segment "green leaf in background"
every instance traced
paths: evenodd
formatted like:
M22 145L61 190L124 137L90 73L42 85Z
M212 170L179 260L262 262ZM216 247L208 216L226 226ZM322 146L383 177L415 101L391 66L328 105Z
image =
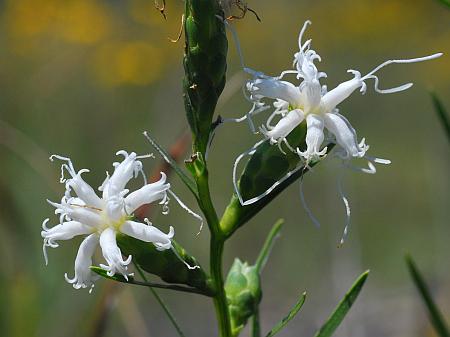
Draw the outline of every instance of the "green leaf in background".
M369 272L370 271L366 271L358 277L358 278L344 297L338 305L332 314L321 328L316 334L315 337L330 337L341 323L356 300L368 276Z
M209 286L208 282L208 278L204 270L200 267L193 269L189 269L185 263L192 267L199 265L195 258L191 256L179 245L174 241L172 241L173 249L161 251L158 251L153 244L144 242L125 235L119 234L117 238L118 243L124 255L132 255L135 263L141 268L147 272L158 276L165 282L173 284L183 284L195 288L205 295L211 295L212 291Z
M445 131L449 141L450 141L450 120L448 114L441 101L435 93L431 93L432 98L434 107L437 114ZM449 5L450 7L450 3L449 1Z
M426 284L423 278L411 256L407 255L405 258L408 269L413 280L428 310L428 314L433 325L437 333L441 337L450 337L450 333L440 311L436 305L433 300Z
M198 195L197 187L194 182L180 167L174 159L170 157L170 156L145 130L144 135L148 140L152 147L156 148L155 149L172 168L184 183L197 198Z
M291 310L288 315L281 320L266 336L267 337L271 337L275 335L279 332L295 317L302 307L306 299L306 292L304 292L300 297L298 301L295 305Z
M450 8L450 0L437 0L440 2L449 8Z

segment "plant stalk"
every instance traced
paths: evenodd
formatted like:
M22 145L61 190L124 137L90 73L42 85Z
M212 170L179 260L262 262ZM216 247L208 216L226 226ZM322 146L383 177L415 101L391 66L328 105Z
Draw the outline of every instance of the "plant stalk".
M209 188L208 172L205 164L202 170L197 171L196 179L199 195L198 203L201 209L204 214L207 221L211 236L210 243L210 268L212 288L215 290L215 295L213 296L220 337L231 337L231 326L226 295L224 287L224 279L222 271L222 261L224 246L226 238L222 232L219 225L219 220L211 199Z

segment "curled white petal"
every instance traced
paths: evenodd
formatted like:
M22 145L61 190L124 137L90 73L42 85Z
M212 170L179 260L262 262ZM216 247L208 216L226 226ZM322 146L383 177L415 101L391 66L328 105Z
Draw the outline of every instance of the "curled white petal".
M310 114L306 117L307 127L307 131L306 140L307 148L305 152L299 151L299 155L305 159L307 163L313 160L317 160L322 156L326 154L327 148L320 150L322 144L324 139L324 133L323 131L324 127L324 123L323 118L318 115Z
M142 169L142 164L139 160L138 162L136 153L132 152L129 154L123 150L117 152L117 155L121 155L124 156L124 160L119 163L117 162L113 164L115 169L113 173L108 182L108 196L116 195L123 191L129 180L136 176Z
M43 231L41 231L41 235L43 239L43 249L46 265L48 264L48 260L46 251L46 247L55 248L59 246L57 241L64 240L70 240L76 236L88 234L92 233L92 227L88 226L76 221L70 221L59 224L51 228L47 228L46 225L49 219L47 219L42 223Z
M289 82L285 81L278 80L277 78L266 78L262 79L258 78L258 79L249 81L247 84L247 89L250 93L252 99L259 100L265 97L273 99L280 99L289 102L293 106L298 106L302 104L302 97L299 88Z
M126 208L128 214L132 214L135 210L143 205L151 203L160 200L164 198L168 189L170 188L170 184L166 182L167 175L161 172L161 177L159 181L145 185L139 189L131 193L125 198L125 202Z
M77 289L89 287L93 287L93 282L95 281L96 277L92 271L89 269L92 264L92 257L99 241L98 234L91 234L83 240L79 248L75 261L75 275L71 280L66 273L65 278L67 282L73 284L73 288Z
M107 228L100 234L100 244L102 251L104 257L108 264L109 265L105 265L101 264L100 266L107 271L108 276L112 276L119 273L128 279L127 266L131 261L131 254L125 261L123 258L120 249L117 245L116 238L116 231L111 228Z
M168 234L164 233L157 228L151 225L147 225L142 223L129 220L124 223L120 228L121 232L127 235L135 238L142 241L154 243L160 250L170 249L172 245L171 240L173 238L174 232L173 227L170 227L170 230Z
M270 139L276 140L284 138L298 126L302 122L305 117L301 109L296 109L291 111L284 117L274 126L272 130L264 131L263 132L266 137Z
M355 74L354 78L348 81L346 81L340 84L335 88L327 92L322 98L322 104L324 112L330 112L339 104L350 96L355 90L359 88L363 85L363 81L361 79L360 74Z
M346 121L343 117L337 114L331 113L325 113L323 119L324 117L325 126L336 138L337 144L341 146L345 151L345 157L358 157L360 158L364 156L368 148L368 146L364 144L364 140L358 144L355 131Z
M93 227L98 227L102 225L104 221L99 213L101 210L93 208L87 205L81 200L76 198L72 198L68 200L63 198L62 202L59 204L48 200L49 203L56 208L55 213L67 217L71 220L74 220Z

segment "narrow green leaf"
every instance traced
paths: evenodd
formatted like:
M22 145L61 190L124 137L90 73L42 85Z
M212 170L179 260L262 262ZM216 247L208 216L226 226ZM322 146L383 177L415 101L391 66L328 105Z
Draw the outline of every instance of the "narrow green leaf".
M143 133L151 145L163 158L174 170L176 173L184 183L195 196L198 197L198 193L197 188L194 181L185 173L171 156L149 135L147 131Z
M431 93L432 98L435 110L447 135L449 142L450 140L450 120L448 114L441 101L435 93ZM449 5L450 7L450 3L449 1Z
M150 287L149 289L152 294L160 305L177 332L180 337L185 337L185 335L180 326L177 320L174 315L165 302L159 295L156 291L156 290ZM134 261L133 263L138 272L144 280L145 281L147 282L147 279L144 273Z
M328 337L332 335L343 320L349 311L359 294L368 276L369 271L367 271L361 274L341 301L326 322L317 333L314 337Z
M145 282L135 280L133 276L128 276L128 280L121 275L117 274L113 276L109 276L105 270L99 267L95 266L91 266L90 269L102 277L108 279L123 283L142 286L153 288L167 289L184 292L202 294L202 295L211 296L211 295L198 289L194 288L176 285L164 284L149 282L145 281Z
M304 292L300 297L298 301L295 305L291 310L288 315L281 320L266 336L267 337L271 337L275 335L279 332L295 317L302 307L306 299L306 292Z
M431 321L437 333L441 337L450 337L450 333L446 324L439 309L434 302L432 297L425 282L423 277L418 269L411 256L407 255L405 258L409 271L414 282L428 310L428 314Z
M260 274L267 261L269 255L275 242L275 240L278 236L278 234L282 227L284 223L284 219L279 219L273 226L271 230L268 235L255 264L256 268L256 269Z

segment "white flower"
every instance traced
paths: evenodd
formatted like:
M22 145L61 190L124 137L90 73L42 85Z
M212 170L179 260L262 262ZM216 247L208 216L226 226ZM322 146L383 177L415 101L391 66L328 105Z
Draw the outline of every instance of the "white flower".
M68 240L80 235L87 235L79 248L75 261L75 276L71 279L65 274L66 279L75 289L93 287L93 283L96 278L90 267L92 263L92 257L99 243L106 263L100 265L111 276L117 273L128 279L128 266L131 261L131 255L124 259L116 241L116 233L122 233L140 240L153 243L159 250L172 249L171 240L174 234L173 227L167 235L155 227L146 219L146 224L132 221L132 213L142 205L158 201L167 207L170 184L166 182L166 176L163 172L159 181L145 185L139 189L131 193L125 188L130 179L141 173L145 179L140 159L151 155L138 156L133 152L129 154L123 150L116 153L124 157L123 161L114 163L114 173L106 179L99 189L102 193L101 198L97 195L93 188L82 179L82 173L89 172L86 168L76 172L70 159L55 155L49 157L53 161L54 157L65 162L61 165L61 183L65 183L66 192L60 203L48 202L56 208L55 213L60 215L60 223L51 228L47 228L48 218L44 222L41 234L44 240L43 248L46 265L48 261L46 247L57 248L59 240ZM64 175L65 170L69 173L70 177L66 179Z
M379 160L365 156L369 147L363 139L358 143L356 132L345 117L341 115L336 107L358 89L364 94L366 90L365 80L374 79L375 83L374 88L378 93L392 93L402 91L411 87L413 83L408 83L398 87L383 90L378 88L378 77L374 74L381 68L392 63L409 63L425 61L440 57L442 53L425 57L405 60L388 60L364 76L356 70L349 70L354 76L354 78L340 84L335 88L327 93L327 87L320 84L320 80L326 77L325 73L318 71L314 61L321 61L320 57L311 47L311 40L302 43L303 34L311 21L306 21L299 35L299 50L294 56L294 70L285 71L279 77L269 77L251 70L246 69L254 77L246 85L249 95L249 99L254 103L251 114L262 111L267 105L264 99L276 100L273 104L275 110L269 118L265 126L261 127L261 131L271 142L280 145L282 141L292 150L285 138L301 123L305 120L307 125L306 150L294 149L306 163L318 160L327 153L327 148L320 148L325 138L324 130L328 130L330 137L340 147L335 153L345 160L354 157L369 159L369 169L364 169L365 172L374 173L373 162L387 163L388 161ZM288 74L295 74L301 84L297 85L281 79ZM274 126L272 122L276 116L282 117Z

